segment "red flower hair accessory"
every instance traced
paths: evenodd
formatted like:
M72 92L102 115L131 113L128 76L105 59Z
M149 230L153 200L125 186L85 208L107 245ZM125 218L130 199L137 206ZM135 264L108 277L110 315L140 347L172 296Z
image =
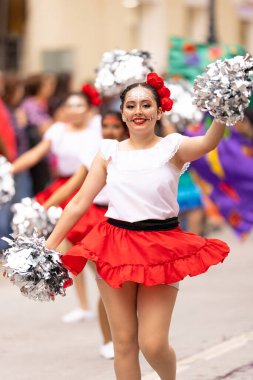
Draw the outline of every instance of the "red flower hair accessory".
M98 92L95 87L89 84L84 84L81 89L82 93L83 93L88 96L89 99L91 104L94 106L98 106L100 105L102 101Z
M147 75L147 78L146 83L153 87L157 92L159 96L161 105L162 111L169 111L172 109L173 103L172 99L170 97L170 91L164 84L163 78L159 77L156 73L152 72Z

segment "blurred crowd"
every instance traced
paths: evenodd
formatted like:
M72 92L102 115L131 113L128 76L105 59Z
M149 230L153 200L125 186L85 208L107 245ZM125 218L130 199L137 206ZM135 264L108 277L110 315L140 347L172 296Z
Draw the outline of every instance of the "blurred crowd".
M67 73L56 75L46 73L42 73L22 78L16 74L6 74L0 71L0 154L3 155L11 162L28 150L36 145L42 138L47 129L57 120L64 118L61 114L61 105L65 97L71 90L72 85L71 80L71 75ZM50 164L49 157L47 157L29 170L18 173L15 177L16 193L12 203L19 202L22 198L33 195L45 188L49 183L53 175L53 158ZM3 206L1 210L0 227L0 233L2 237L10 232L10 205L8 204Z

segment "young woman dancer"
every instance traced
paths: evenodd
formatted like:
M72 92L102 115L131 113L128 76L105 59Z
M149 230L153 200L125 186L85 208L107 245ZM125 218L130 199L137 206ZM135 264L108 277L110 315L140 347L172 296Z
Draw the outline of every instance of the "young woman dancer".
M109 200L105 186L95 198L93 203L87 212L78 222L66 236L67 240L73 245L81 241L91 230L96 224L105 219L104 215L107 210ZM80 188L86 178L91 162L87 161L87 157L83 155L82 159L83 163L78 172L73 175L67 183L60 188L45 202L44 207L47 208L61 204ZM118 141L123 141L126 137L127 130L119 112L109 111L102 117L102 137L105 139L114 139ZM79 321L83 319L87 319L85 308L87 300L86 290L86 286L83 273L82 273L74 279L74 283L77 293L79 303L80 307L63 316L63 321L69 323ZM98 304L98 312L100 325L103 338L103 344L100 348L100 355L107 359L112 359L114 355L111 333L107 317L101 297ZM90 266L94 270L94 266Z
M70 177L80 168L81 164L80 157L83 155L92 161L99 148L101 139L101 121L100 116L96 116L93 109L97 107L98 94L95 89L95 95L90 95L90 91L86 92L84 91L69 94L63 103L65 122L56 122L49 128L43 137L43 140L34 147L22 155L13 163L12 170L14 175L33 166L49 153L53 155L56 166L55 170L58 176L49 187L35 195L36 201L43 205L54 192L68 181ZM88 300L84 292L83 297L83 315L85 319L94 318L94 312L89 309ZM64 208L74 193L70 197L59 205ZM61 246L61 250L65 252L65 244ZM92 87L89 85L88 90Z
M109 205L106 215L109 219L98 224L82 241L63 256L63 264L75 274L80 273L88 259L96 263L99 289L106 309L112 333L115 355L115 371L117 380L141 380L139 349L143 352L144 356L162 380L174 380L176 375L176 360L174 351L168 343L168 333L172 314L177 294L178 282L188 275L193 276L204 272L211 266L224 260L229 251L228 245L220 240L203 238L195 234L182 231L178 226L177 186L180 173L186 169L187 163L200 157L216 147L224 134L224 125L214 121L204 137L187 138L175 133L163 138L156 136L154 132L155 124L161 117L163 110L169 110L171 103L168 90L164 87L162 79L153 73L148 75L147 83L130 85L121 95L123 119L128 126L130 138L124 141L104 140L100 152L96 157L85 182L80 190L65 209L55 229L47 241L48 248L55 249L84 212L88 210L94 198L107 182Z
M42 204L52 195L54 191L65 183L79 168L81 164L80 157L83 152L91 157L96 153L99 147L101 136L101 126L94 127L90 113L90 109L92 106L92 100L83 92L69 94L64 103L65 113L67 122L57 122L50 127L45 134L42 141L33 148L22 155L13 163L12 169L13 175L33 166L49 153L53 154L56 160L58 178L47 188L35 196L36 200ZM68 202L65 202L62 207Z

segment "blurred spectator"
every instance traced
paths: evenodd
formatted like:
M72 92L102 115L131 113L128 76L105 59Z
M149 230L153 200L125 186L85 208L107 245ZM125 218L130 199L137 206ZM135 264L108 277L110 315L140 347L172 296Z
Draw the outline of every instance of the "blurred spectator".
M25 111L27 119L27 125L26 129L29 141L29 147L31 148L39 143L44 132L49 128L53 121L48 112L48 103L54 92L56 83L55 78L52 74L39 74L28 77L25 83L25 98L20 107ZM33 183L33 193L35 194L43 190L48 184L51 178L48 161L48 157L46 157L33 167L30 171Z
M53 95L55 90L56 84L56 80L54 75L50 74L39 74L28 77L25 83L25 98L22 104L22 107L26 112L29 124L32 125L38 129L41 136L47 130L52 123L52 119L49 114L48 110L49 104L49 100Z
M64 72L57 74L56 81L56 85L55 90L53 95L49 100L49 113L51 117L53 117L54 121L65 121L64 109L63 105L64 101L68 95L72 92L72 77L71 73Z
M0 155L2 155L6 157L7 157L7 153L6 146L4 143L3 139L0 137Z
M5 155L8 160L13 161L16 157L17 153L16 144L16 140L13 126L11 120L10 116L2 99L4 91L4 77L2 72L0 72L0 146L1 152ZM11 213L10 209L11 205L11 202L7 202L6 204L2 205L0 210L1 214L0 221L0 237L8 235L11 231L10 227Z
M3 100L8 111L13 125L16 138L17 150L17 155L19 156L29 149L29 147L26 132L27 120L25 112L20 107L20 105L24 95L24 83L17 75L13 74L5 75L4 87ZM31 185L32 187L30 175L28 171L23 171L25 172L20 173L15 176L16 193L13 202L19 202L23 198L31 195L32 190Z
M6 108L2 99L3 94L4 90L4 77L2 72L0 72L0 138L2 142L2 146L4 150L5 155L9 161L13 161L16 158L17 154L17 149L15 135L13 126L8 112Z

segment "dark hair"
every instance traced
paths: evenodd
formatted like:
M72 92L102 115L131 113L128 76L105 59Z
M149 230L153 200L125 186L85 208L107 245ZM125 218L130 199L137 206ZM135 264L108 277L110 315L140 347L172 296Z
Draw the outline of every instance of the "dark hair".
M58 73L56 79L56 84L55 91L53 96L57 97L62 98L68 94L71 90L70 85L71 87L72 75L70 72L60 72L62 73Z
M29 96L33 96L37 95L41 86L42 82L42 74L33 74L35 75L30 75L30 76L26 78L25 85L25 97Z
M108 110L102 117L102 124L104 120L108 115L112 115L114 116L121 122L124 129L127 130L127 126L126 123L122 120L122 116L121 113L113 110Z
M34 96L36 96L39 92L45 80L52 77L52 78L55 77L53 73L45 72L46 73L33 74L27 77L26 81L25 82L25 97Z
M12 74L7 74L4 79L4 89L3 100L7 105L11 107L15 106L15 104L13 104L13 99L15 95L17 90L20 86L24 86L24 81L19 77L15 74L14 73Z
M61 107L66 97L69 93L71 90L71 82L72 78L71 73L66 72L62 72L56 75L56 85L54 93L50 98L48 102L48 112L50 116L54 116L55 112Z
M130 85L122 92L120 96L121 101L121 105L120 107L122 111L124 105L126 94L131 90L137 87L143 87L151 91L156 102L158 108L162 106L161 105L160 98L155 88L144 82L140 83L135 83Z
M248 107L247 109L246 107L245 114L245 115L248 119L252 128L253 128L253 107Z

